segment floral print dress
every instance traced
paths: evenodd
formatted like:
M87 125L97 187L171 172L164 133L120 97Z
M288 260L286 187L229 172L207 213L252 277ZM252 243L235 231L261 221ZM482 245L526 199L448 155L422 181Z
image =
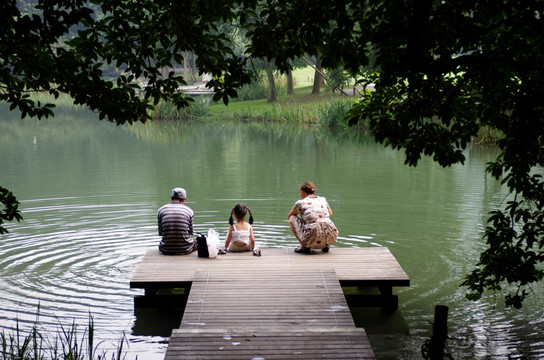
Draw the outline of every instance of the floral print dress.
M336 242L338 234L338 230L334 224L330 219L329 212L329 207L326 198L317 196L310 196L297 201L294 206L299 213L295 227L299 236L308 248L321 249L327 247Z

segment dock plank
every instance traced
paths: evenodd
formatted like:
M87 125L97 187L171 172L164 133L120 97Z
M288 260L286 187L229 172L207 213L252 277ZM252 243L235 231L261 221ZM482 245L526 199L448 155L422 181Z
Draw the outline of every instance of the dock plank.
M215 268L210 270L197 272L189 296L181 324L181 328L223 328L225 324L238 329L249 328L253 329L260 328L268 329L283 327L290 327L294 324L305 324L307 328L319 323L321 328L326 325L335 328L341 326L355 326L338 280L333 271L308 270L309 271L280 270L272 271L259 269L250 271L238 269L225 274Z
M215 259L208 259L198 258L196 252L188 255L168 256L161 255L156 249L149 249L130 280L130 288L145 288L149 286L154 286L191 283L196 271L205 271L209 269L221 269L227 274L232 268L271 269L334 269L338 278L342 284L350 285L371 286L383 282L393 286L409 286L411 281L387 247L368 247L366 248L332 248L329 253L314 251L311 255L293 253L294 248L271 248L263 249L261 257L252 256L251 253L231 253L220 255Z
M343 359L373 359L374 355L364 329L356 329L337 277L333 270L297 269L281 269L277 270L263 269L239 269L231 269L226 275L221 268L196 272L180 327L172 333L165 359L253 359L257 358L272 359Z
M180 328L173 330L165 357L166 360L203 359L374 359L374 355L364 329L356 328L341 286L377 286L382 293L381 304L396 309L397 299L392 293L392 286L410 286L410 280L389 249L382 247L364 248L332 248L329 253L314 251L310 255L294 253L293 248L280 248L262 249L262 257L253 256L250 252L221 254L215 259L198 258L196 252L188 255L172 256L163 256L156 249L148 250L130 281L130 288L144 288L151 296L157 288L185 287L188 296ZM350 302L358 302L359 298L351 296Z
M235 333L206 331L190 332L180 329L174 329L166 355L164 360L193 359L268 359L305 359L309 360L322 359L375 359L366 334L363 329L354 328L349 330L327 331L290 331L274 332L270 331L240 332Z

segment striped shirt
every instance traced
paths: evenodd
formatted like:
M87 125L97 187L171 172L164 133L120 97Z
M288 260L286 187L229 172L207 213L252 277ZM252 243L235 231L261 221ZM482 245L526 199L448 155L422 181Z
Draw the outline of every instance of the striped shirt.
M159 251L164 255L187 254L193 252L196 248L196 242L190 237L193 233L193 220L194 214L192 209L187 206L175 201L161 207L158 211L158 232L162 239L159 245Z

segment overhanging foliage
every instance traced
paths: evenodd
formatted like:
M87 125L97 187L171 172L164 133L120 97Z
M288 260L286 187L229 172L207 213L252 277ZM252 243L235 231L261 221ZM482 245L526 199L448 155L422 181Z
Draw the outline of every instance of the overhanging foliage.
M46 91L57 97L60 92L71 95L76 104L83 104L98 112L100 117L122 124L149 120L148 110L161 99L169 101L180 107L187 106L192 99L183 95L178 89L186 80L171 70L173 62L182 63L182 51L192 51L196 56L196 65L200 73L209 73L215 78L208 83L225 103L236 94L234 89L250 81L250 74L244 67L245 59L234 55L229 37L217 30L219 25L242 16L244 12L230 1L193 2L139 1L112 0L87 2L83 0L24 1L8 0L0 4L3 19L0 25L0 100L10 103L12 109L18 108L23 116L47 117L53 115L53 105L36 103L29 98L29 91ZM115 79L107 79L104 75L105 65L115 66L120 71ZM140 88L137 79L144 82L143 96L139 96Z
M148 107L162 98L183 107L189 100L176 90L185 80L172 72L163 77L161 70L179 57L180 51L189 50L196 53L199 71L214 74L211 84L226 103L236 88L250 80L242 58L234 56L227 37L217 30L217 24L236 20L247 29L249 56L274 60L279 69L289 69L289 61L305 54L320 55L324 69L342 67L361 80L361 84L375 83L376 92L359 102L350 112L350 123L368 121L372 133L379 142L406 151L406 163L415 166L423 154L430 156L442 166L464 162L463 150L482 126L496 129L502 136L498 144L502 155L488 167L488 172L511 190L512 200L490 214L484 238L487 245L476 268L465 280L472 299L477 299L487 290L503 290L508 305L520 307L532 283L541 280L544 242L544 187L542 179L544 120L544 1L449 1L430 0L328 1L276 0L235 2L224 0L182 2L109 0L92 2L91 8L86 1L38 1L34 15L21 13L17 5L30 3L12 0L1 2L0 9L5 18L0 25L0 98L27 114L39 117L53 115L49 105L34 104L27 98L27 90L44 90L56 94L63 91L100 113L100 117L121 123L146 120ZM126 72L114 81L104 80L101 64L114 64ZM138 97L133 81L143 77L147 82L143 97ZM376 75L360 77L372 60Z

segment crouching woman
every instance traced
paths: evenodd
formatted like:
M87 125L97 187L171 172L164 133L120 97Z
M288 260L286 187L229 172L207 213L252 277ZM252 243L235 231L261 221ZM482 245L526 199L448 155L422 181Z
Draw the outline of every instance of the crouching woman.
M338 230L330 218L332 211L327 202L326 198L315 195L315 185L311 182L304 182L300 187L300 199L294 205L288 215L289 222L291 230L301 245L294 251L298 253L310 253L312 249L322 249L323 252L327 252L331 244L336 242L338 234Z

